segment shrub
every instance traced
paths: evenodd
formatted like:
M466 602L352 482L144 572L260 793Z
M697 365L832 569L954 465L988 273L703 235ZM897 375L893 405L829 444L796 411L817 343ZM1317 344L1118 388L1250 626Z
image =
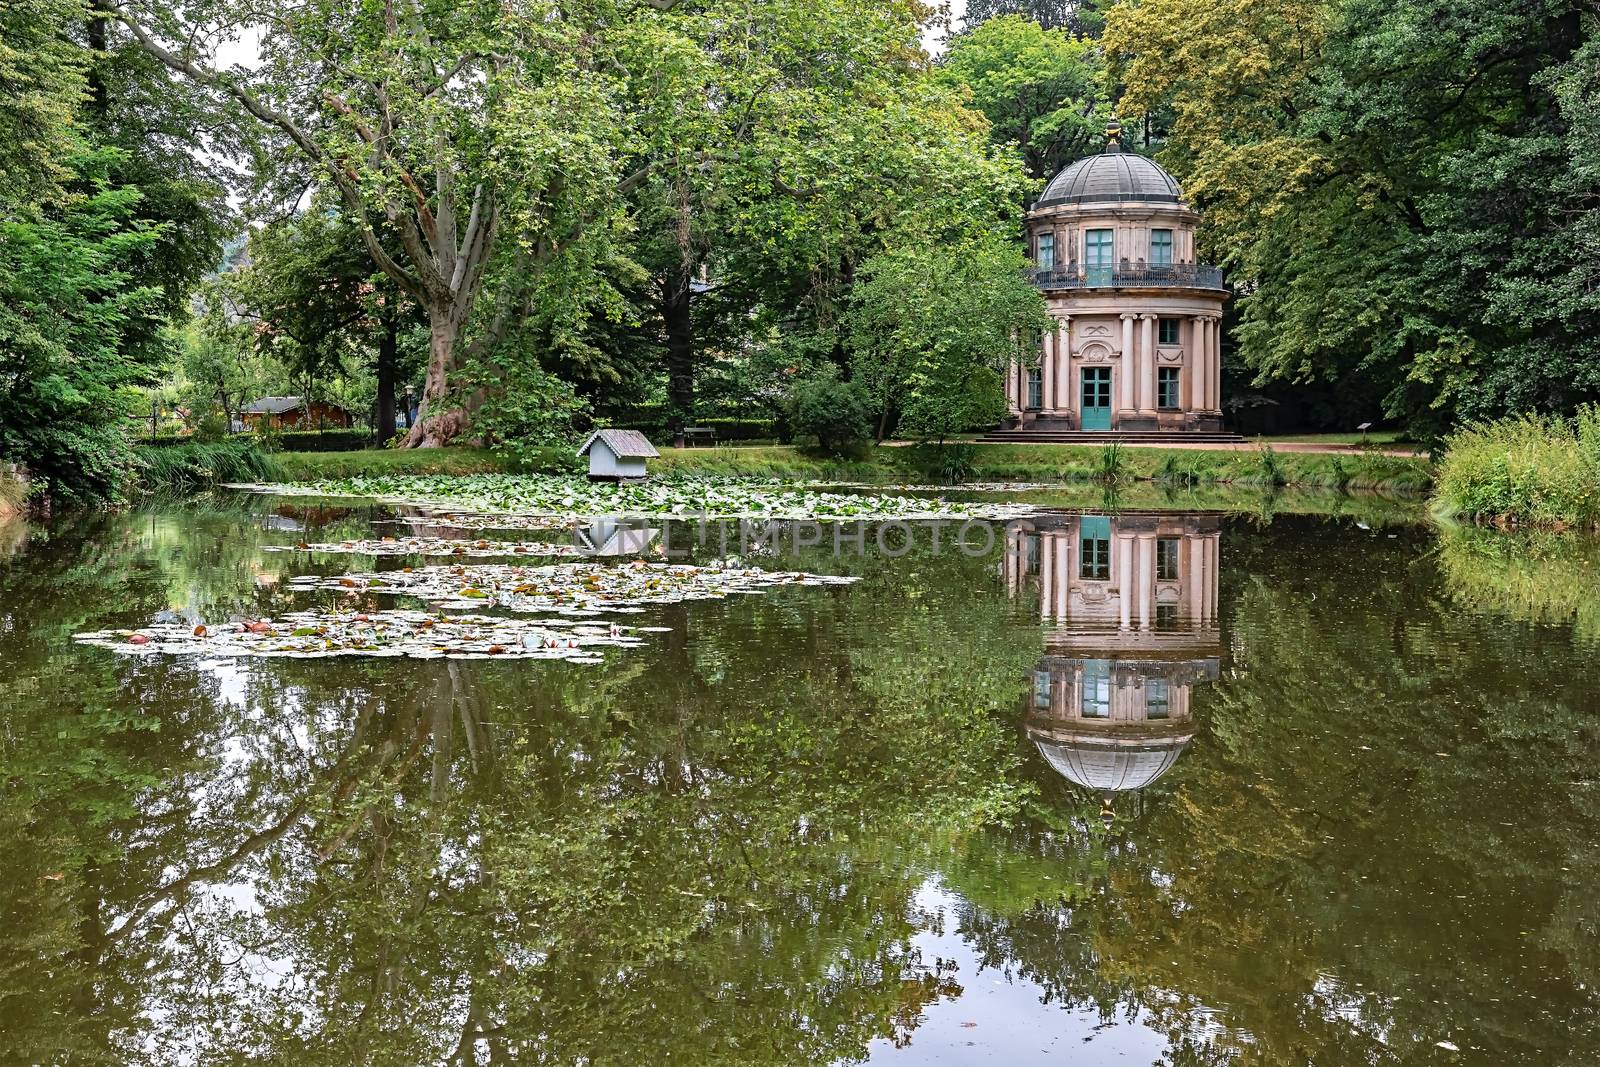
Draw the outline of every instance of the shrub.
M796 433L816 436L823 450L834 455L847 455L859 453L871 433L871 406L865 391L858 383L841 380L837 366L824 363L794 378L784 399L786 417Z
M331 452L357 451L373 445L373 435L370 431L352 428L316 431L280 430L265 432L258 431L255 435L264 449L268 451Z
M493 381L488 398L474 417L472 429L499 458L514 464L537 464L551 447L573 445L582 428L588 424L591 410L589 402L576 394L571 384L549 373L530 360L513 360L504 372L504 376Z
M1129 464L1123 446L1120 442L1111 442L1102 446L1099 454L1094 476L1094 480L1108 487L1116 485L1127 477Z
M154 448L140 447L135 449L138 484L147 492L172 491L188 491L226 482L267 480L276 477L279 472L274 459L250 440L236 440L221 442L198 442Z
M196 422L190 440L197 442L213 443L223 441L228 435L229 429L227 417L214 409L205 414Z
M1258 461L1261 482L1269 486L1280 486L1289 483L1282 460L1270 443L1262 441L1259 448Z
M1593 524L1600 520L1600 406L1585 405L1575 418L1539 415L1526 415L1468 426L1449 436L1437 470L1435 505L1448 513L1544 526Z

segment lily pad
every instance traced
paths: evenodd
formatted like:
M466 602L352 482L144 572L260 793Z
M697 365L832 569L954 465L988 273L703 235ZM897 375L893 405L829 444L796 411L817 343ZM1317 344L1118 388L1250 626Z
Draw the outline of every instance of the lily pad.
M444 605L492 604L518 612L549 612L577 616L614 612L639 612L647 605L716 598L783 586L846 585L857 578L824 576L800 572L779 572L732 566L697 566L639 561L615 566L587 563L522 566L499 564L440 566L329 577L307 575L289 580L291 588L349 590L412 596Z
M584 624L565 619L532 619L434 613L410 610L357 613L316 611L294 612L260 624L227 624L207 627L202 635L184 624L159 623L136 630L115 629L76 634L75 641L129 655L202 654L210 658L257 657L317 658L343 656L479 659L554 659L584 663L600 662L603 647L634 647L644 643L637 635L646 629L609 624Z
M585 555L585 551L577 545L550 542L508 541L484 539L464 539L421 536L356 539L338 542L300 543L293 545L268 545L264 550L273 552L296 551L326 554L352 554L377 556L494 557L522 555L552 557Z
M829 492L798 483L724 478L660 478L641 483L592 483L578 476L489 474L454 476L368 476L301 483L235 486L260 492L330 497L353 497L427 509L440 515L452 510L487 515L513 515L565 522L601 515L675 516L717 518L844 519L870 521L890 519L1010 519L1034 513L1037 509L1026 505L946 500L942 497Z

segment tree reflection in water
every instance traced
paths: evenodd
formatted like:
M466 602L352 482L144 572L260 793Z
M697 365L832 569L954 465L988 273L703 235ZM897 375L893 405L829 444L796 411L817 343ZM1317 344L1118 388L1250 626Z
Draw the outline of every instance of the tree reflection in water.
M1428 539L1282 518L1267 526L1212 517L1081 518L1036 524L1049 553L783 561L858 571L849 586L674 606L652 616L671 630L600 668L491 662L126 660L70 645L70 633L168 611L265 613L288 602L262 539L303 536L269 528L251 508L133 515L33 532L0 564L0 1046L19 1063L826 1063L916 1056L919 1025L949 999L988 1026L974 982L925 948L943 921L1022 1001L1155 1028L1172 1064L1583 1063L1597 1058L1597 666L1559 630L1474 613L1448 581ZM918 906L931 878L957 902L945 920ZM363 517L307 516L359 535ZM1080 746L1079 759L1051 760L1049 744Z

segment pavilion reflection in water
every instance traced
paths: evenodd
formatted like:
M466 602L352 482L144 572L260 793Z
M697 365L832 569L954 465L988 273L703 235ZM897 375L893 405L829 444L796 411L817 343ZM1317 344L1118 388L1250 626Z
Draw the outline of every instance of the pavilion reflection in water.
M1195 685L1217 678L1221 646L1217 618L1220 518L1202 515L1126 514L1119 516L1043 516L1011 525L1003 564L1008 591L1015 597L1037 592L1046 630L1045 653L1034 673L1025 716L1027 733L1049 765L1071 782L1102 795L1108 817L1114 797L1149 785L1172 767L1193 737L1192 696Z

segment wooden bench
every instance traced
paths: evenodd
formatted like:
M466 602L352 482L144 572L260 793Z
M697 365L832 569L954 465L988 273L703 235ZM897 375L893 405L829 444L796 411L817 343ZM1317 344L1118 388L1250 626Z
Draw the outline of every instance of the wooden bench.
M714 427L697 426L683 427L682 434L686 445L692 446L695 442L702 442L708 445L714 445L716 441L716 433Z

